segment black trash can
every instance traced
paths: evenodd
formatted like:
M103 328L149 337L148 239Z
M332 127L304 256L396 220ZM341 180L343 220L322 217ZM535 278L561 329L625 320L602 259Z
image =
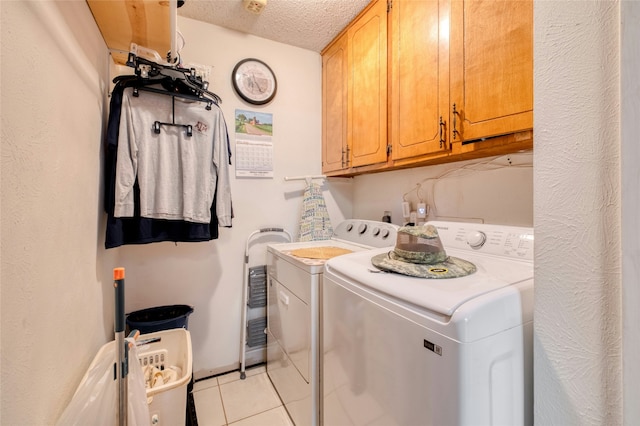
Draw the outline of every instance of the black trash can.
M143 334L166 330L174 328L188 328L188 317L194 311L193 307L186 305L171 305L169 306L160 306L132 312L126 318L126 323L130 331L136 329Z

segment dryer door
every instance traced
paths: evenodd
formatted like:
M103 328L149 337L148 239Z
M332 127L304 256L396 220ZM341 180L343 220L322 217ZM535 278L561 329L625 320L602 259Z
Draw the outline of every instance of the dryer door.
M274 278L269 275L268 290L268 310L267 357L267 372L286 408L297 426L316 425L316 419L313 390L310 384L310 369L309 365L311 332L310 325L310 308Z

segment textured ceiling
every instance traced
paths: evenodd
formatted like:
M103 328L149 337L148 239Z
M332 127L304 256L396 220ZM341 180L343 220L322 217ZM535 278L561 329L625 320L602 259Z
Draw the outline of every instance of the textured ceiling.
M205 22L272 40L314 51L319 52L368 4L370 0L268 0L260 15L248 11L244 8L242 0L186 0L183 6L178 9L178 15Z

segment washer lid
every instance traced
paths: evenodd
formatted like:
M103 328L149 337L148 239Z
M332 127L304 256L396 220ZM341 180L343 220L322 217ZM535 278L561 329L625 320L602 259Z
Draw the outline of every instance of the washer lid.
M447 254L467 260L475 264L478 269L475 273L464 277L445 279L432 279L412 277L395 273L380 272L371 263L371 258L376 255L390 251L394 247L389 247L345 255L331 259L325 265L325 276L332 275L344 277L356 284L376 290L408 303L449 317L463 304L484 294L533 278L533 262L477 254L470 251L448 249Z

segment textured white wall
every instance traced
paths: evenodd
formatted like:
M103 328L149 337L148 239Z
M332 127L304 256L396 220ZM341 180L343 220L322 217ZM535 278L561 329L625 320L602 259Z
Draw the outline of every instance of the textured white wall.
M535 423L540 424L579 424L583 425L622 424L621 337L620 214L619 57L619 2L535 2L534 17L535 99L534 214L536 246L535 257L535 308L534 319Z
M180 17L177 24L187 42L182 52L183 61L214 66L209 89L223 98L222 107L230 133L234 165L235 157L234 113L236 108L273 113L273 132L275 178L269 179L235 178L235 168L231 168L231 184L235 217L232 229L220 228L220 239L204 243L165 243L137 246L126 246L119 249L120 263L127 271L127 312L153 306L172 304L187 304L196 307L189 319L194 355L194 375L198 378L239 368L244 245L251 232L263 227L282 226L296 236L305 181L284 181L284 176L316 175L321 173L321 59L318 53L290 46L189 19ZM251 106L241 101L231 87L231 73L237 62L249 56L264 60L275 72L278 82L277 96L270 104L260 107ZM325 184L324 191L332 221L335 225L351 215L351 183L333 180ZM264 249L252 252L253 259L264 265Z
M105 252L98 242L104 226L100 193L100 171L102 124L106 100L102 90L107 80L107 50L85 2L4 2L0 3L2 37L1 52L2 164L1 272L2 382L1 423L7 425L45 425L54 423L70 399L84 372L102 344L113 339L113 293L111 268L113 255Z
M445 220L475 222L533 227L533 156L531 152L410 169L359 176L354 179L353 200L354 217L373 220L381 220L384 210L392 211L392 222L399 225L404 223L401 207L402 200L410 202L413 210L417 209L415 204L421 200L429 206L429 215L425 220Z

